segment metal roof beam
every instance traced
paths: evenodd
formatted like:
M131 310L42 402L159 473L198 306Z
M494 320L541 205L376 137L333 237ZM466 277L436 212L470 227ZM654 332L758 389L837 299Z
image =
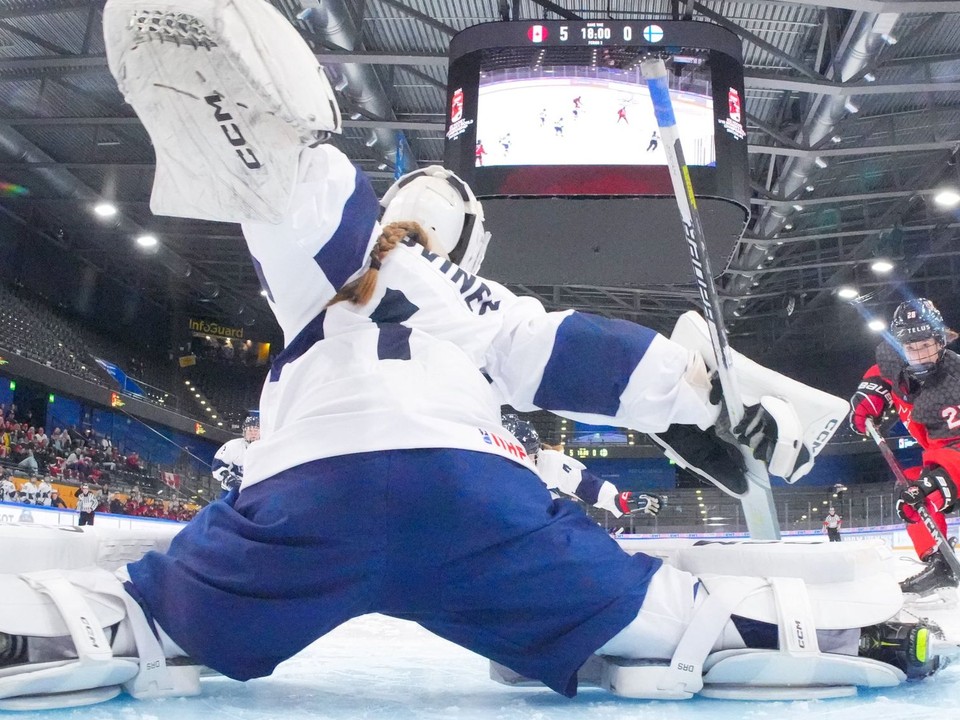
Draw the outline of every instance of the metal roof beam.
M777 73L751 71L744 74L745 88L787 91L795 91L837 96L862 95L913 94L924 92L955 92L960 90L960 82L884 82L880 81L868 82L842 82L796 78Z
M419 11L412 8L406 4L397 0L378 0L383 4L392 7L405 14L416 19L426 25L452 37L458 32L456 29L429 16Z

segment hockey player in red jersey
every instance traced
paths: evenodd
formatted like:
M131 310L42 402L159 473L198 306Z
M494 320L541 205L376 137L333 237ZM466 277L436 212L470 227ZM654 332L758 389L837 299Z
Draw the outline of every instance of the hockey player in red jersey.
M960 357L946 348L947 338L953 332L946 329L941 315L930 300L920 298L902 303L895 311L890 329L890 338L877 347L875 364L867 370L851 400L851 426L857 433L866 434L865 424L868 419L878 422L888 410L894 409L909 432L923 448L922 465L905 470L910 484L903 489L897 502L898 515L907 522L907 531L921 560L927 563L926 569L900 584L905 594L922 597L958 587L958 581L926 527L919 520L916 508L924 505L944 536L946 532L944 513L953 509L958 494L954 478L960 477Z
M626 110L625 106L618 109L617 114L618 115L617 124L619 124L621 120L629 124L626 114Z

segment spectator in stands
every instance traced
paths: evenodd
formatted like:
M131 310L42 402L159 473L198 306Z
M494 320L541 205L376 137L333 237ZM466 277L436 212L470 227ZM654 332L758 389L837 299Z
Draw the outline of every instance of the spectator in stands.
M52 487L45 477L41 477L37 483L36 505L50 506Z
M50 491L49 506L55 509L69 509L67 505L56 489Z
M0 478L0 501L5 502L17 502L18 496L18 489L11 479L7 475L2 475Z
M64 447L65 443L69 438L64 438L64 433L58 426L50 436L50 440L51 446L55 452L60 453L65 452L66 448Z
M91 492L89 484L83 483L77 492L77 509L80 515L78 525L82 526L87 525L94 525L94 518L95 512L99 504L99 499L97 495Z
M65 468L67 477L76 477L78 473L78 466L80 462L79 454L75 451L71 450L65 459L64 468Z
M30 504L35 504L36 501L37 487L32 480L29 478L23 482L20 487L19 498L21 503Z
M132 451L125 459L125 466L128 471L139 472L141 469L140 459L139 455L136 451Z
M34 437L34 444L35 448L45 450L49 444L49 437L46 435L43 427L38 427Z
M77 428L75 424L69 427L66 431L71 446L78 446L83 444L83 435Z
M109 513L118 515L120 514L124 514L124 504L120 498L114 493L109 496Z
M109 455L109 454L112 449L112 443L111 439L109 435L104 435L100 442L101 448L105 454Z
M25 472L26 472L32 477L37 475L39 468L37 461L34 456L34 452L29 447L26 451L26 456L16 466Z

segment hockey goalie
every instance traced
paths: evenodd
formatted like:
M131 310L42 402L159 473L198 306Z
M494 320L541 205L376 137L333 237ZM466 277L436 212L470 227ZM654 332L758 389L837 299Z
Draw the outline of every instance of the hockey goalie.
M552 312L478 274L487 242L482 207L468 186L443 168L424 168L400 179L383 214L369 180L326 140L341 130L336 98L312 51L284 18L264 0L109 0L103 10L107 58L119 88L148 130L158 159L151 203L154 213L241 223L250 256L286 340L265 381L260 400L261 439L246 452L241 487L199 513L162 552L153 551L119 568L18 570L0 575L0 697L4 707L61 707L101 701L124 691L138 698L198 693L202 666L239 680L268 676L278 664L353 617L373 612L403 618L562 694L575 695L581 673L618 695L649 698L831 696L922 678L938 669L934 627L898 617L903 599L896 581L870 563L851 575L782 577L768 561L732 546L707 566L640 553L630 555L574 505L553 499L520 444L501 426L500 403L662 435L677 457L703 452L717 477L733 476L723 458L755 454L772 473L794 480L808 470L847 406L737 357L749 410L745 426L711 434L722 412L708 371L714 361L698 347L699 318L686 316L673 340L637 324L571 311ZM735 453L705 452L701 439L731 446Z

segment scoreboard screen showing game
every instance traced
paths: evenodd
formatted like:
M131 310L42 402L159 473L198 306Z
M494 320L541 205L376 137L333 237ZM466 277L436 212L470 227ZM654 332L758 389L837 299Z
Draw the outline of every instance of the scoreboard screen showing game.
M623 68L594 65L537 65L532 68L481 70L476 125L475 166L480 167L536 165L666 165L646 83L634 63ZM714 114L709 72L703 57L689 56L680 67L682 72L672 98L687 165L708 166L715 164ZM632 52L632 60L641 56Z
M482 269L489 278L508 283L632 286L691 282L692 272L658 126L640 64L650 53L663 57L668 68L670 92L685 157L704 226L708 229L707 248L715 275L724 270L747 221L750 196L741 42L733 33L710 23L687 21L530 21L484 23L466 29L451 39L447 94L444 165L465 180L483 202L486 228L494 234Z

